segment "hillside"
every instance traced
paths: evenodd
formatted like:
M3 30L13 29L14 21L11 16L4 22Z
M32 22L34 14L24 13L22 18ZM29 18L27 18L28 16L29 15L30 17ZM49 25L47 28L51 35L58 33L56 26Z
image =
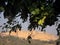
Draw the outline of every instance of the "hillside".
M17 30L16 34L15 32L11 32L10 36L19 37L20 38L27 39L28 35L29 37L30 33L33 40L37 40L46 41L54 41L58 39L58 36L57 36L50 34L49 34L45 32L40 32L32 30L31 32L29 31L22 30L22 31ZM4 32L6 33L0 33L1 36L9 36L9 32ZM33 34L31 34L31 33L32 33Z

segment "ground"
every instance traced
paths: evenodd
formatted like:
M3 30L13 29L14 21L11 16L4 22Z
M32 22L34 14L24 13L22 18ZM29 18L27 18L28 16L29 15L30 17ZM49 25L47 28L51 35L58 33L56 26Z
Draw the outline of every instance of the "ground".
M50 41L48 42L46 41L34 40L31 39L31 41L30 39L31 43L28 42L28 40L22 39L17 37L11 36L2 36L4 37L0 36L0 45L55 45L56 41Z

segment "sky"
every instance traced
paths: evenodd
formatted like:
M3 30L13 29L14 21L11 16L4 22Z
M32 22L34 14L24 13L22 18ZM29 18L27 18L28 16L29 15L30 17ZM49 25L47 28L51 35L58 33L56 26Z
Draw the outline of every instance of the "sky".
M47 27L43 29L47 31L45 32L56 35L57 34L56 29L57 28L56 23L54 25L50 26L45 26ZM24 23L22 23L22 19L19 18L21 17L19 17L14 20L18 21L19 21L19 22L22 26L22 30L27 30L28 25L30 24L29 21L29 16L26 22ZM4 26L3 23L5 23L9 20L7 19L8 18L4 19L3 13L4 12L0 13L0 18L1 16L0 21L0 27L1 25ZM0 28L0 31L2 31L2 28ZM35 29L38 31L39 31L39 29ZM60 23L59 21L58 25ZM59 20L60 20L60 19L59 18Z

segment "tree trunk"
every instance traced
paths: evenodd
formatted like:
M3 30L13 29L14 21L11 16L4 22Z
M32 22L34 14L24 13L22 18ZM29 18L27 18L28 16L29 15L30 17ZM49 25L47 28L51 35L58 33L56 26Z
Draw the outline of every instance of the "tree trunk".
M57 34L59 37L59 38L56 43L56 45L60 45L60 34L59 30L57 30Z
M59 37L59 30L57 30L57 34Z
M43 26L41 30L41 31L45 31L43 30L44 28Z
M60 35L58 41L57 39L56 45L60 45Z

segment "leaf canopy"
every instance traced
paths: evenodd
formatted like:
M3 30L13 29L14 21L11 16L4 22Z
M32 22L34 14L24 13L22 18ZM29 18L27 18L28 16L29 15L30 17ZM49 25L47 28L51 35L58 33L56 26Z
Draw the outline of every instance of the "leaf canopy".
M9 21L6 23L10 24L11 24L11 23L15 18L18 13L22 13L18 15L21 16L22 20L23 18L23 23L27 20L28 14L30 15L30 19L28 20L30 20L30 24L28 28L29 29L37 27L43 25L41 26L53 25L56 20L57 22L57 18L56 18L58 15L58 13L56 13L55 9L54 5L55 7L56 2L53 2L53 0L1 0L0 3L0 12L3 11L4 11L4 18L8 18Z

